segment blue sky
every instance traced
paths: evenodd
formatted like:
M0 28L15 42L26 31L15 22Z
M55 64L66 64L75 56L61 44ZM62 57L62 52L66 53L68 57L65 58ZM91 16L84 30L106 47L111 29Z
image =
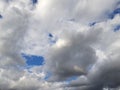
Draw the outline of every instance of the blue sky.
M56 43L57 39L52 33L48 33L48 36L49 42L51 45Z
M50 33L47 35L52 38L54 36Z
M120 25L116 25L118 26L115 26L114 30L115 32L119 30L120 30Z
M31 55L22 54L22 55L25 59L27 65L30 66L39 66L44 64L44 57L41 56Z
M97 22L93 22L88 25L93 26L96 24L96 23Z
M39 0L32 0L33 4L36 4L38 1Z
M120 13L120 8L116 8L114 11L109 14L109 18L113 19L115 16L115 15Z
M2 18L2 15L0 15L0 18Z

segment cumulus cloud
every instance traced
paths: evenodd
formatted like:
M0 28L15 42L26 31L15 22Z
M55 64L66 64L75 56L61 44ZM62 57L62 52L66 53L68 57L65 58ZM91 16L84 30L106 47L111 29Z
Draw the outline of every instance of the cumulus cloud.
M60 37L56 43L57 44L54 44L50 50L50 53L47 55L49 55L46 62L46 66L47 68L51 68L51 70L49 70L56 74L55 76L60 76L61 81L63 76L63 78L65 78L71 76L78 75L82 75L86 74L88 69L89 69L89 66L95 63L97 59L97 57L95 53L95 50L91 47L97 40L99 36L100 32L98 30L96 31L91 31L75 32L75 30L71 32L67 34L68 33L64 33L63 36Z
M119 53L120 45L120 33L119 29L120 23L120 18L119 11L120 3L119 5L120 0L90 0L92 1L86 0L55 0L0 0L0 18L0 36L0 89L3 90L107 90L109 87L113 90L119 89L120 83L120 51ZM45 60L43 65L39 66L26 67L26 61L22 55L23 53L27 55L35 55L44 57ZM77 77L74 79L71 77ZM67 79L71 78L70 80Z
M113 88L113 90L118 89L119 89L119 59L119 55L118 51L119 47L118 43L119 43L119 30L117 33L113 31L113 26L119 23L119 21L117 21L119 17L119 15L118 15L112 20L108 20L107 22L103 22L99 23L93 27L96 29L99 28L103 31L102 32L100 35L99 40L93 48L95 48L96 54L98 58L95 64L90 68L88 73L86 74L88 75L81 76L76 80L72 81L69 85L67 85L70 89L71 90L79 90L77 89L84 90L104 90L106 88ZM114 43L116 43L117 41L117 44Z

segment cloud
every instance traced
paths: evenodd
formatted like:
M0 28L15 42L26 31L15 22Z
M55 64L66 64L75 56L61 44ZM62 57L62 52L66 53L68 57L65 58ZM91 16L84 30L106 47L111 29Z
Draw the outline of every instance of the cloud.
M54 74L55 72L55 76L58 75L60 79L64 78L76 75L81 75L86 74L89 67L91 65L95 63L97 59L97 57L94 50L91 46L92 44L96 44L94 43L96 42L98 37L99 37L100 32L98 31L93 30L91 34L91 31L86 30L88 31L81 32L77 32L73 33L75 32L73 31L69 33L64 33L64 35L59 39L58 40L55 45L54 44L50 50L50 53L47 55L49 55L46 61L46 66L50 72L51 70ZM50 67L52 69L50 70L49 69Z
M120 56L119 52L120 46L120 34L119 27L120 23L119 6L119 0L90 0L92 1L86 0L50 0L4 0L0 0L0 17L2 17L0 20L0 82L0 89L5 90L66 90L105 90L105 88L111 88L114 90L120 86L120 62L119 60ZM33 56L42 56L44 59L44 64L40 66L35 65L31 67L27 63L22 55L22 53ZM72 77L78 77L74 80L66 81ZM51 74L46 81L46 78L49 72ZM32 62L37 63L34 59ZM28 67L24 66L28 65Z
M119 30L118 33L117 33L113 31L114 29L114 25L116 25L118 21L117 22L117 18L119 18L119 15L112 20L108 20L107 22L103 22L96 24L98 25L93 26L95 29L100 28L101 28L102 31L100 35L99 40L94 47L96 52L96 54L98 58L95 64L93 64L92 68L91 66L87 75L81 76L76 80L72 81L69 85L65 85L67 86L71 89L70 90L80 89L81 90L103 90L105 88L113 88L113 90L116 90L114 89L119 88L119 82L120 84L119 77L119 64L120 66L119 60L119 56L120 56L118 52L119 46ZM99 50L101 51L98 51Z
M37 10L36 15L42 16L41 17L41 19L44 20L43 22L47 20L47 22L50 22L52 20L53 22L60 19L69 19L74 18L75 20L76 21L84 23L84 22L87 23L91 21L97 21L105 19L105 17L107 16L107 12L109 14L116 6L115 7L116 3L120 0L112 1L114 0L109 1L109 0L104 1L102 0L94 0L90 1L86 0L82 1L84 0L74 0L76 1L68 0L65 1L63 0L61 2L58 0L51 0L53 1L45 0L47 1L43 0L40 0L37 6L39 6L35 9ZM101 7L102 8L95 8L97 7ZM44 10L44 11L42 10L43 8ZM107 8L106 6L107 4ZM101 6L102 4L102 7ZM40 6L42 7L39 7Z

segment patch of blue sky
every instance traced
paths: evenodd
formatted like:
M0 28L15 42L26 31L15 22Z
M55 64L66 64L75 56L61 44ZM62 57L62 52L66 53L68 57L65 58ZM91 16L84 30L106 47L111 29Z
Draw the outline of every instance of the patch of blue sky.
M3 18L3 17L0 13L0 19Z
M120 8L118 8L116 9L107 16L111 19L113 19L114 18L116 14L120 14Z
M32 0L33 5L34 4L38 3L38 0Z
M70 77L65 81L69 83L70 82L77 79L79 77L77 76L74 76Z
M32 66L37 66L44 65L44 57L41 56L31 55L22 54L22 55L25 59L26 60L27 68L34 67Z
M92 68L93 68L94 64L92 64L88 66L86 70L87 70L88 73Z
M52 73L48 72L47 73L44 79L45 80L49 80L49 79L52 75Z
M57 40L52 33L48 33L48 37L50 44L55 44Z
M120 25L118 25L114 27L114 32L116 32L120 30Z
M48 35L51 39L53 36L50 32Z
M89 23L89 26L93 26L97 23L95 22L91 22L93 23Z

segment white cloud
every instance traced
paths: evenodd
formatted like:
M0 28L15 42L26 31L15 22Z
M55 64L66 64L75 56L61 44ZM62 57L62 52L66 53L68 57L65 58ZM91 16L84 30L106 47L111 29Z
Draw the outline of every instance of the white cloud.
M119 75L120 75L119 71L120 62L119 60L120 56L119 52L120 46L119 47L120 41L120 31L113 32L115 27L120 24L120 16L118 13L113 19L109 19L108 15L116 8L120 6L118 4L119 0L90 0L92 1L86 0L50 0L38 0L38 3L35 5L32 4L32 1L28 0L0 0L0 14L4 17L0 21L0 80L3 82L0 82L0 89L7 90L15 89L16 90L61 90L101 90L105 87L112 87L116 88L116 87L120 86ZM26 63L24 59L22 58L21 53L23 53L44 56L45 60L45 66L39 66L28 68L30 69L24 67ZM69 82L67 86L65 80L72 76L79 76L79 79ZM51 45L49 41L49 32L56 38L56 42ZM48 81L44 79L47 74L46 70L52 74L49 79L55 82ZM92 22L96 22L96 24L92 26L89 26L89 23L94 23Z

